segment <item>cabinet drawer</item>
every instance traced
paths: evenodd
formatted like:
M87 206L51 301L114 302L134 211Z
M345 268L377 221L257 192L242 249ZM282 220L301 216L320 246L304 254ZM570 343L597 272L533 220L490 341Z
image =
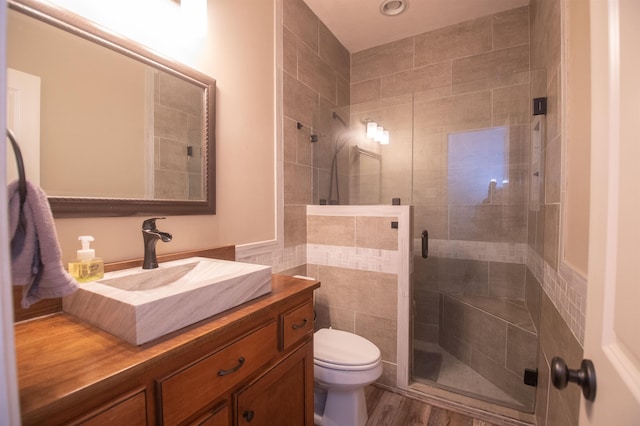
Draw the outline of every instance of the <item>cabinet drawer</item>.
M289 348L307 334L313 332L313 318L314 314L312 300L302 305L282 315L281 314L282 334L282 349L285 350Z
M165 425L173 425L182 422L229 390L277 355L277 324L273 321L207 357L159 381L159 388L162 412L161 417Z

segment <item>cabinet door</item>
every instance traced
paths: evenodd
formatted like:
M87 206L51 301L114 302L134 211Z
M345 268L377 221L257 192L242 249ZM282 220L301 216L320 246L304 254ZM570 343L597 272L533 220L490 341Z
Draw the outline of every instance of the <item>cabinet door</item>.
M311 340L268 372L236 394L236 424L240 426L246 425L273 426L271 425L288 426L313 425L313 345Z

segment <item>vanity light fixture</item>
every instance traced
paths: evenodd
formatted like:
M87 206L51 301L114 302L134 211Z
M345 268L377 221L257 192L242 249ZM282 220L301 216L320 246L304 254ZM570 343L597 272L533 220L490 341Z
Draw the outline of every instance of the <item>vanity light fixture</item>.
M380 11L383 15L388 16L396 16L401 14L407 10L409 6L408 0L384 0L380 6Z

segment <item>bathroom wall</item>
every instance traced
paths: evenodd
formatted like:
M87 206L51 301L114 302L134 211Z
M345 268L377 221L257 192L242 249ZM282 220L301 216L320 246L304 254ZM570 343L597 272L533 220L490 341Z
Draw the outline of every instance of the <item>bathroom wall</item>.
M203 107L199 90L190 84L180 79L165 73L154 72L153 77L154 99L154 181L154 194L156 198L201 200L203 196L202 149L202 136L201 125L203 118ZM193 96L175 96L178 94L189 93ZM191 147L191 155L188 155L188 147Z
M589 142L582 132L577 132L575 122L584 127L588 121L589 102L588 89L581 81L588 76L574 77L574 73L588 73L588 69L575 68L585 64L575 61L576 47L588 42L588 6L555 0L532 0L530 5L531 21L531 64L532 70L531 89L532 97L548 97L548 110L543 122L545 126L543 183L541 195L541 207L539 211L529 211L529 255L527 261L527 302L531 305L539 304L540 317L535 319L540 337L538 364L539 374L536 415L538 425L577 425L581 394L579 387L569 387L562 391L556 390L549 382L549 363L554 356L560 356L571 366L579 366L583 355L586 294L586 248L588 241L588 196L581 187L588 186L589 156L576 155L576 150L589 152ZM583 106L570 108L568 93L572 96L574 106L577 101ZM567 121L575 124L568 128ZM568 16L569 9L575 12ZM569 79L573 83L567 88ZM581 14L575 14L576 7ZM570 26L573 32L566 32Z
M301 253L306 242L306 204L318 204L319 198L328 198L327 194L315 192L319 180L326 182L329 175L332 155L331 147L333 142L331 137L333 122L332 113L336 108L349 104L350 54L302 0L283 0L283 123L284 161L283 174L284 196L284 250ZM311 145L310 134L318 135L319 141ZM305 263L304 254L300 260L301 264ZM296 123L302 124L300 130Z
M409 358L407 321L399 321L399 315L404 317L409 311L409 297L411 206L307 206L307 274L322 281L322 286L315 292L316 328L331 327L355 333L369 339L381 350L384 373L378 382L395 387L400 386L399 381L406 380L406 368Z
M179 25L153 29L154 20L148 20L144 12L115 2L103 7L111 8L111 16L119 17L119 12L138 23L138 29L149 28L150 36L170 35L171 42L161 43L154 47L159 53L179 60L216 79L216 125L217 211L215 216L172 216L157 224L161 230L171 232L175 238L169 243L157 245L158 254L229 244L245 244L276 239L276 167L275 163L276 145L276 62L275 45L276 1L244 2L226 2L207 0L207 34L196 40L186 38ZM143 250L140 232L143 217L118 218L56 219L56 226L63 253L63 263L73 258L78 247L77 235L90 234L96 237L95 247L98 254L108 261L142 257ZM103 26L110 27L110 22L100 22Z

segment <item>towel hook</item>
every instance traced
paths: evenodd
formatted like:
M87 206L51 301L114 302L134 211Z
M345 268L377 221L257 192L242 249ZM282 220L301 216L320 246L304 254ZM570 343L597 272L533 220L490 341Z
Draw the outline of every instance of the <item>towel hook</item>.
M18 172L19 181L18 186L19 188L20 206L21 211L25 202L27 190L25 172L22 154L19 146L15 139L15 137L11 131L12 130L7 129L7 135L10 140L11 144L13 148L16 159Z

